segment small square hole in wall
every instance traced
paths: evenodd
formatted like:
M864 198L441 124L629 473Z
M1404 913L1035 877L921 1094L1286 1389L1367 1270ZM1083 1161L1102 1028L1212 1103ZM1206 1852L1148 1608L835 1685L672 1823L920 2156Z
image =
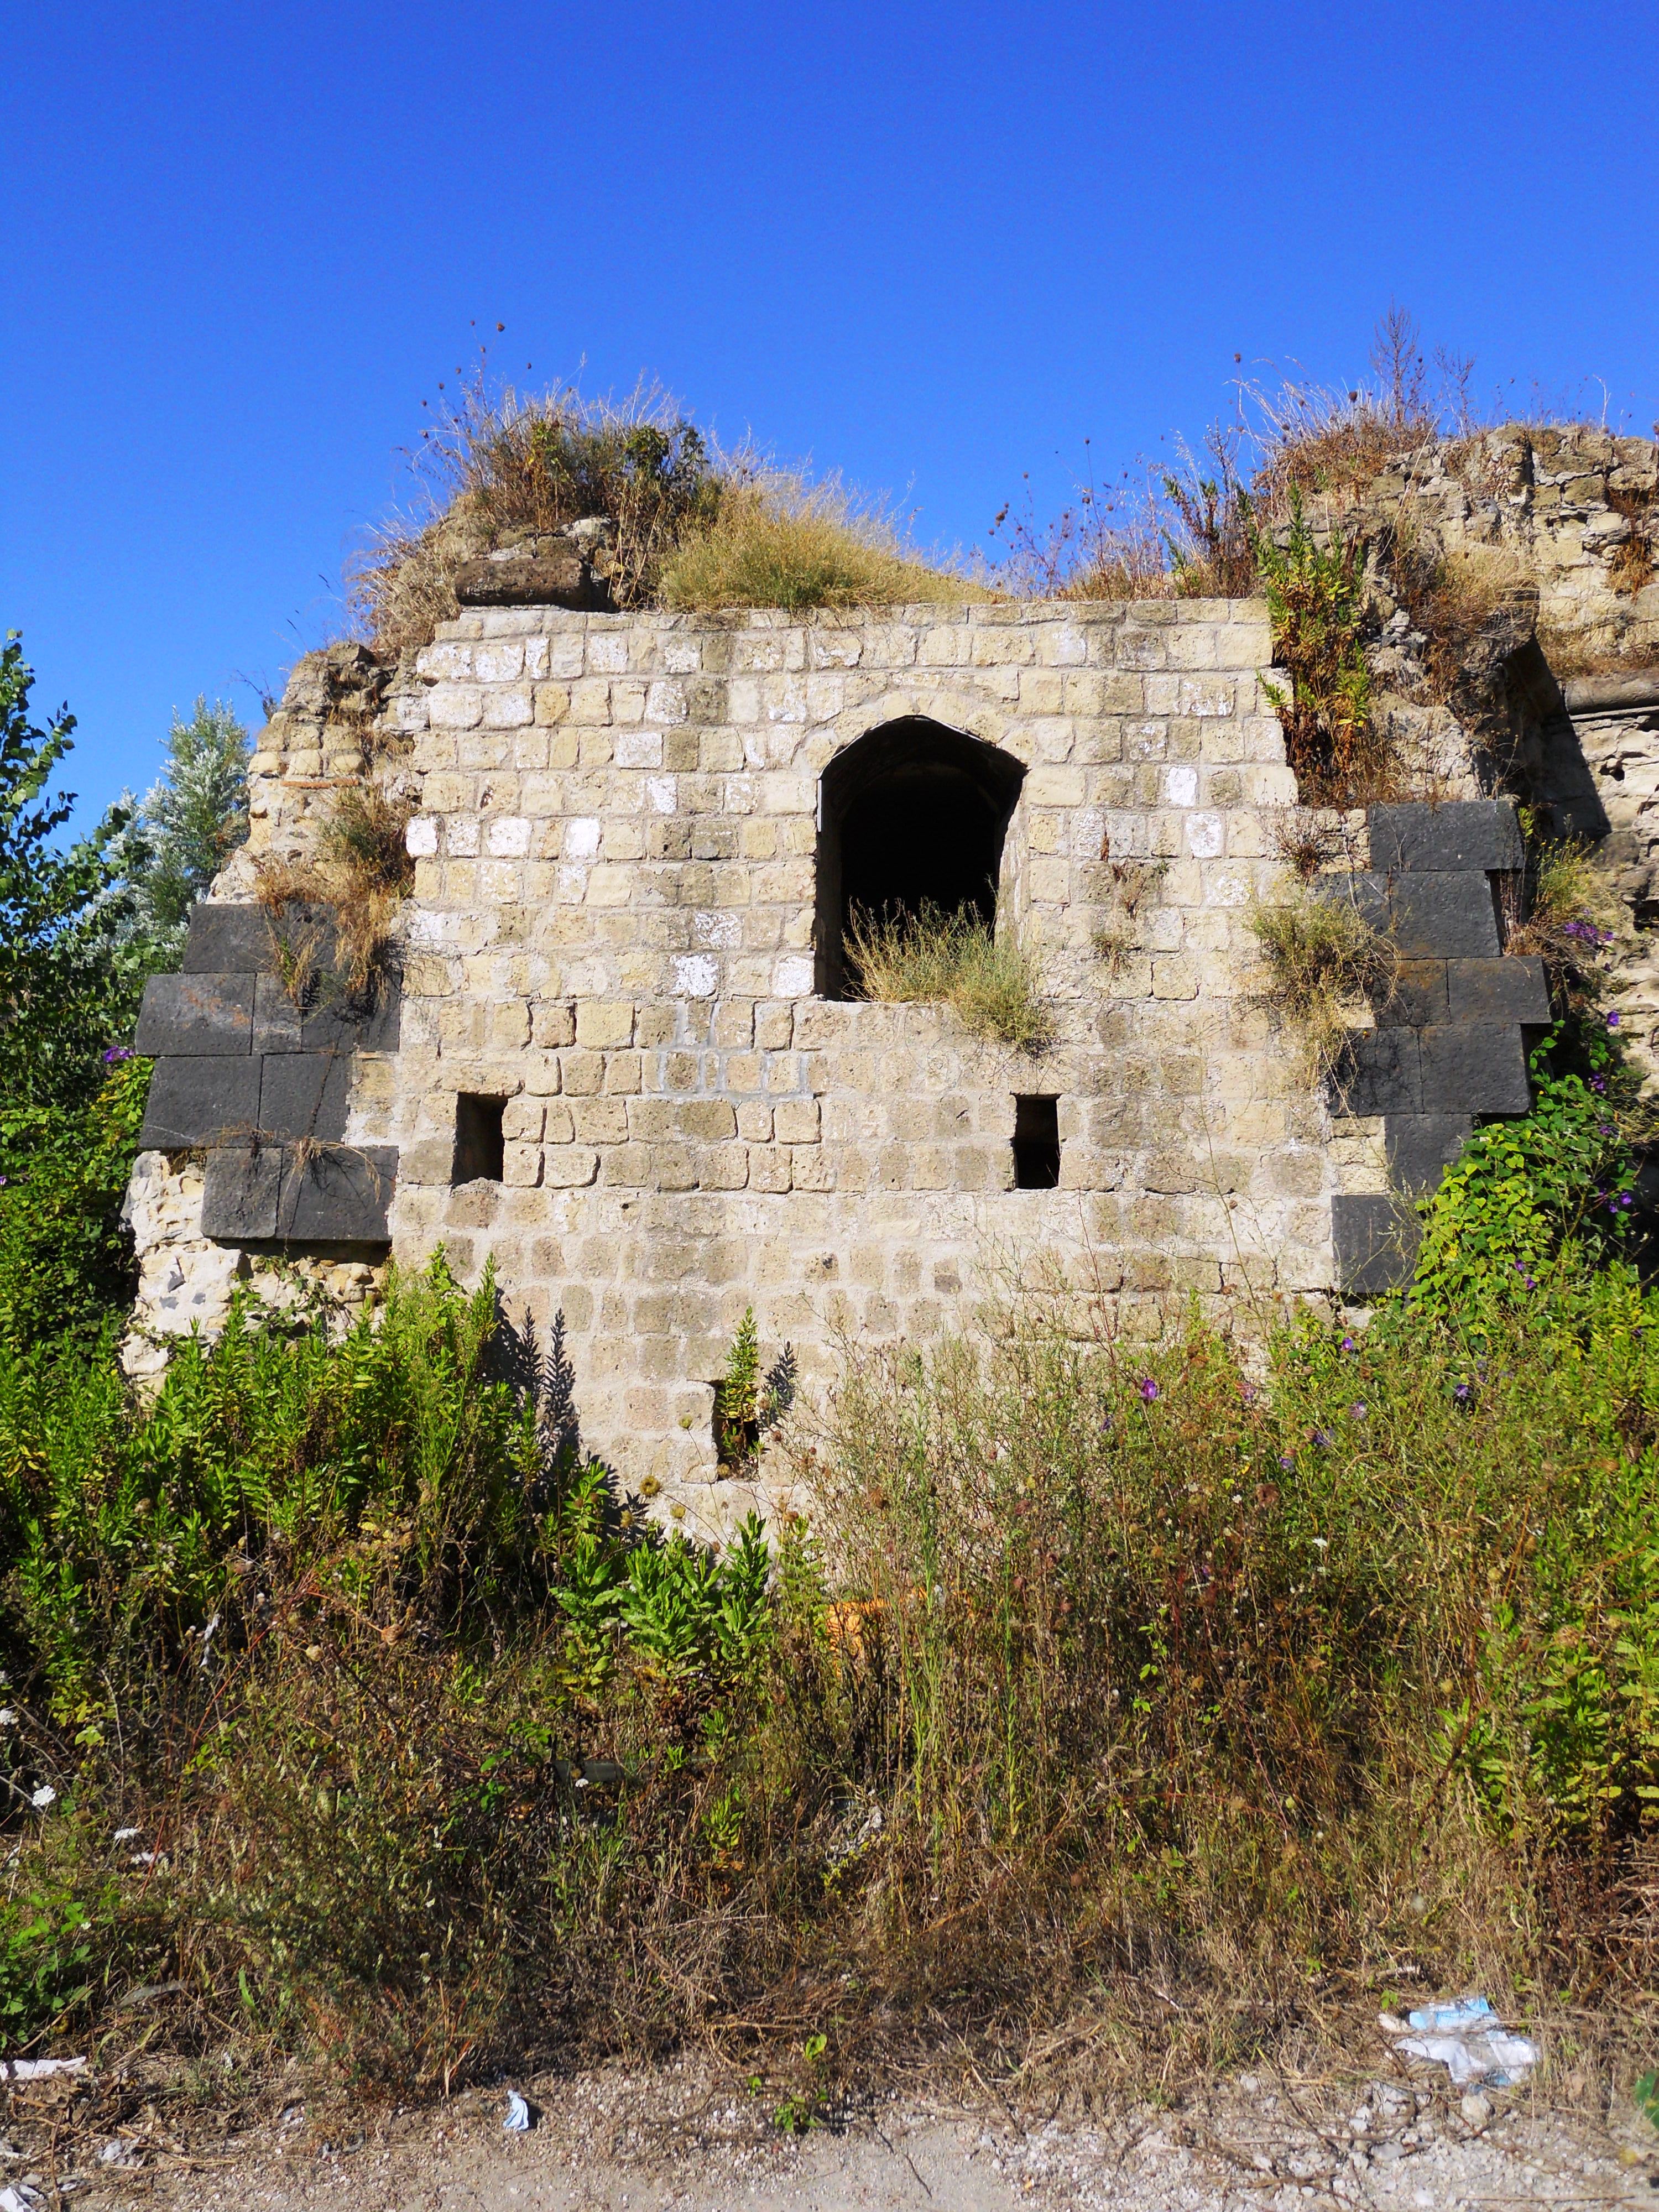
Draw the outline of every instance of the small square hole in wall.
M1054 1188L1059 1185L1060 1157L1056 1097L1038 1096L1019 1096L1015 1100L1015 1126L1012 1141L1016 1188L1023 1189Z
M501 1182L504 1166L503 1098L459 1093L457 1098L455 1140L451 1184L457 1186L476 1180Z

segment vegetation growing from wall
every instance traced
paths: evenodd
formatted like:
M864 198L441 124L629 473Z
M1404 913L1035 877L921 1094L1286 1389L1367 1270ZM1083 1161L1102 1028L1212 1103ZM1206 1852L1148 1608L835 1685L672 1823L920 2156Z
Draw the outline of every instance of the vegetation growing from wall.
M1279 902L1253 906L1247 919L1262 952L1267 975L1264 1000L1297 1027L1304 1042L1310 1082L1318 1082L1335 1064L1344 1037L1362 1009L1387 998L1398 965L1393 944L1367 923L1354 904L1351 889L1340 876L1311 882L1289 881Z
M769 472L751 481L729 481L722 490L718 514L707 527L682 538L661 571L661 597L668 607L699 611L743 607L777 607L793 613L814 607L842 608L963 601L993 596L957 574L929 566L908 552L896 524L880 511L861 508L836 483L812 485L785 474Z
M1052 1040L1053 1017L1044 998L1036 957L1007 928L994 931L969 908L949 915L929 901L915 914L873 915L854 909L846 941L848 971L855 991L865 998L896 1003L932 1003L947 1005L971 1034L1030 1054L1038 1053Z
M355 568L350 595L354 614L378 652L389 658L429 641L438 624L458 613L453 580L463 564L496 547L560 538L574 524L599 525L584 542L618 608L837 607L981 596L966 577L920 559L884 511L856 502L834 481L817 483L769 466L749 450L722 453L659 386L642 384L623 402L586 399L570 386L538 397L489 391L480 374L440 414L416 458L428 492L428 514L387 526Z

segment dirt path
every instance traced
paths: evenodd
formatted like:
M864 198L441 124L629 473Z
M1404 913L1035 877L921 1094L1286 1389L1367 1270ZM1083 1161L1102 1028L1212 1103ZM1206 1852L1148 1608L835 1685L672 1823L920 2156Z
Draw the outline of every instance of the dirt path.
M139 2112L115 2134L14 2154L3 2179L52 2207L55 2185L87 2212L117 2207L157 2212L1000 2212L1031 2206L1160 2212L1494 2212L1520 2205L1659 2207L1659 2138L1633 2116L1625 2136L1512 2099L1487 2113L1427 2081L1299 2085L1243 2080L1174 2112L1128 2110L1113 2122L1077 2128L899 2100L798 2139L780 2136L753 2102L677 2068L654 2074L617 2069L572 2082L526 2086L538 2109L532 2133L503 2133L501 2095L471 2094L435 2112L361 2114L331 2105L325 2121L293 2105L273 2123L185 2146Z

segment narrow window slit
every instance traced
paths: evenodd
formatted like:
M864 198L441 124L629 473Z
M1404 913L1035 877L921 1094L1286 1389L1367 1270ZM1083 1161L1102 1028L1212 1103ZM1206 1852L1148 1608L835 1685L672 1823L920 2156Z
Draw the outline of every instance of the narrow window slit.
M1015 1102L1015 1125L1012 1140L1016 1188L1041 1189L1057 1188L1060 1179L1060 1152L1056 1097L1042 1096L1018 1096Z
M455 1143L451 1184L458 1186L477 1179L499 1183L504 1177L503 1098L467 1094L457 1095Z

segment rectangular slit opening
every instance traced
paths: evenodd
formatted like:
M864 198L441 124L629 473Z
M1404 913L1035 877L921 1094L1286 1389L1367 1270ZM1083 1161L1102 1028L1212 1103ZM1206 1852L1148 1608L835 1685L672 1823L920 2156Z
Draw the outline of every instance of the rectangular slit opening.
M1060 1179L1060 1146L1058 1127L1057 1099L1052 1097L1019 1096L1015 1099L1015 1124L1012 1143L1016 1188L1043 1189L1058 1188Z
M504 1166L503 1098L459 1093L457 1097L455 1139L452 1177L453 1187L479 1179L498 1183L502 1181Z

